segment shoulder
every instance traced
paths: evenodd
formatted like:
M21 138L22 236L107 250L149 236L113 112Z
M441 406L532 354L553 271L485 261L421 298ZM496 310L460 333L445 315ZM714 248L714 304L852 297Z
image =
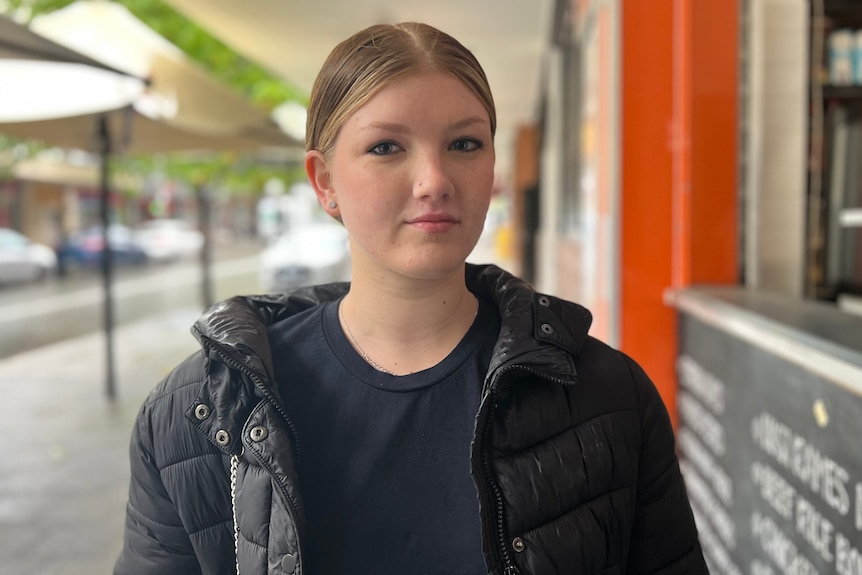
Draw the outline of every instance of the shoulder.
M604 394L612 395L620 399L624 398L635 405L639 405L643 402L657 397L657 391L652 381L638 362L625 353L589 335L574 359L577 372L578 383L592 388L598 386Z
M160 468L177 458L173 451L180 446L200 443L196 438L199 434L188 421L185 413L200 390L206 379L206 365L208 361L201 350L192 354L170 371L151 391L141 407L135 422L132 444L134 448L150 453L154 460L153 463ZM200 451L200 447L192 451Z
M674 460L674 440L672 423L665 403L654 383L638 362L626 354L590 337L586 343L576 363L578 370L578 383L583 389L579 397L582 402L592 405L596 413L609 413L615 410L630 413L625 419L628 429L636 430L642 446L641 460L647 465L656 469L665 469Z
M145 407L155 409L169 402L177 397L193 397L199 387L205 380L207 372L207 364L209 360L205 357L203 351L199 350L193 353L171 370L151 391L145 401Z

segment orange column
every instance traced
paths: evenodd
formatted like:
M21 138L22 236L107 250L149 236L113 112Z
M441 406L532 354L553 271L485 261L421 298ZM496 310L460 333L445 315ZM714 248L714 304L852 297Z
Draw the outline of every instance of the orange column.
M665 289L697 283L734 283L736 279L737 101L738 8L736 0L676 0L668 3L651 0L622 0L622 114L621 237L620 241L621 347L644 367L655 382L675 421L676 312L664 304Z
M663 292L670 285L672 270L672 191L673 159L671 146L673 122L673 3L650 0L622 0L622 41L621 162L620 267L620 347L641 364L656 384L670 409L674 399L675 314L663 304Z
M733 284L739 282L738 261L738 148L739 126L738 108L739 46L739 6L737 0L692 1L691 25L692 53L690 74L692 78L691 183L690 232L690 282L694 284Z

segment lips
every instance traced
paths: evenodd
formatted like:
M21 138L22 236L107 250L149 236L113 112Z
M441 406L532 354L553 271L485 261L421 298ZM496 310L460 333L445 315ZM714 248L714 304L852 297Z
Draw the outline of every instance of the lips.
M406 222L411 224L415 223L421 223L426 222L430 223L445 222L457 223L457 218L447 213L430 213L424 214L409 220Z
M458 219L450 214L441 212L427 213L407 220L407 224L426 232L431 233L441 233L450 229L458 223Z

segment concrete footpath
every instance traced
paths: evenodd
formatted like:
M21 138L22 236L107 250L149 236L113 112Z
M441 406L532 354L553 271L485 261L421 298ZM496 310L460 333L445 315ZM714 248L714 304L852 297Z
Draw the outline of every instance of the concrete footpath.
M11 575L90 575L109 574L121 546L129 477L128 448L131 427L140 406L151 388L176 364L198 347L189 329L201 310L184 308L118 328L115 333L116 399L110 403L105 397L105 341L102 333L87 335L0 360L0 550L0 573Z

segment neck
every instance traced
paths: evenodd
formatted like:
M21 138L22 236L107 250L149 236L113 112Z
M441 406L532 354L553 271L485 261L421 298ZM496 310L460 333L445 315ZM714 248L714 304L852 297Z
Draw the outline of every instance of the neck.
M374 281L361 276L354 276L350 290L342 302L342 325L356 350L385 370L400 375L427 369L445 358L458 344L472 324L478 309L478 302L465 285L463 268L446 279L426 280Z

